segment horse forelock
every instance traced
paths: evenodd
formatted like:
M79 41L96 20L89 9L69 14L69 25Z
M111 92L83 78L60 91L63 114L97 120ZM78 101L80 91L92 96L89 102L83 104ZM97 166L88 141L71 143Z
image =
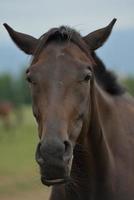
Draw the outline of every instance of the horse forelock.
M53 28L51 29L47 32L42 35L39 39L39 41L36 49L35 50L33 57L33 61L32 62L37 59L41 52L47 44L51 42L51 41L64 42L65 42L65 41L69 43L69 42L73 42L74 43L82 50L87 54L89 54L89 52L85 42L83 40L81 35L80 34L80 33L73 29L67 26L61 26L58 28Z

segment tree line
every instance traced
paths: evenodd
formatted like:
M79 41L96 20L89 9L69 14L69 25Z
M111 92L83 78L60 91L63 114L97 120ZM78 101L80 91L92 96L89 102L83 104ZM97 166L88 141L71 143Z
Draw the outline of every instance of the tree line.
M9 74L4 74L0 75L0 101L8 101L13 103L14 105L19 106L23 104L30 104L31 102L30 91L28 87L28 84L25 79L25 73L21 73L21 74L18 78L14 78ZM122 80L122 82L124 85L133 96L134 96L134 77L127 77Z
M0 102L7 101L11 102L12 103L17 106L19 106L23 104L30 104L31 102L30 91L28 87L28 84L25 79L25 73L21 73L21 75L19 77L15 78L13 77L9 74L4 74L0 75Z

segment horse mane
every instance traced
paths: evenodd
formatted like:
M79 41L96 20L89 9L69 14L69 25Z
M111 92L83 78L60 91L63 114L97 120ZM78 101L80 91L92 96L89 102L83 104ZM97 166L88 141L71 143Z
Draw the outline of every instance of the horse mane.
M98 83L104 90L110 94L115 95L121 95L125 93L125 88L119 83L116 75L111 71L107 69L106 68L104 64L100 58L96 55L97 54L93 52L92 55L97 65L94 66L94 69L95 77Z
M64 41L70 42L70 41L74 43L88 55L89 55L89 52L88 47L82 38L82 37L79 32L67 26L62 26L58 28L53 28L51 29L40 37L39 39L39 43L36 50L35 51L33 59L33 63L36 58L37 58L44 47L46 45L50 42L53 41L63 42ZM112 95L122 95L125 91L125 89L119 84L115 75L115 74L107 69L106 68L104 64L99 58L94 51L93 53L92 51L92 55L96 63L96 67L95 65L93 69L94 70L95 78L98 84L107 92Z

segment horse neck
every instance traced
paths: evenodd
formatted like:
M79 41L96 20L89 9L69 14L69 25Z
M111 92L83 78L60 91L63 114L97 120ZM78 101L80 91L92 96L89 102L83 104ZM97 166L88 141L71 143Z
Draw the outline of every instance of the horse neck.
M113 115L113 106L112 108L113 101L112 97L100 88L96 82L94 80L91 92L91 111L88 133L88 143L90 146L93 154L95 158L95 160L94 160L101 171L102 173L104 168L104 174L105 172L106 174L106 170L105 168L108 168L114 165L113 160L112 153L110 149L108 137L109 137L109 133L107 132L106 125L106 119Z
M110 103L108 97L103 91L99 88L96 82L93 82L91 93L89 113L88 120L87 119L88 123L87 125L87 121L85 127L83 127L78 143L75 148L74 155L74 159L72 173L74 177L74 183L76 180L77 187L79 184L79 191L81 187L83 189L85 190L81 193L86 197L82 197L82 199L95 199L95 195L99 193L99 192L103 187L107 181L107 176L110 172L112 174L114 168L114 164L112 154L110 150L109 144L104 130L103 120L105 120L105 114L106 112L110 112ZM102 120L101 118L103 115L104 112L104 117ZM111 184L110 181L107 185ZM101 110L99 106L99 105L101 105Z

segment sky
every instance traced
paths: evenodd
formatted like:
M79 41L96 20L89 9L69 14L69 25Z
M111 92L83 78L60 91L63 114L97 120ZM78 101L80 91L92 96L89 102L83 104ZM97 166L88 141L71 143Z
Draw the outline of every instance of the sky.
M134 53L134 41L130 42L130 38L134 35L134 0L91 0L55 0L57 1L48 0L0 0L0 65L0 71L5 71L3 70L9 69L9 60L10 58L10 64L16 71L16 65L21 65L27 63L28 59L26 55L25 55L17 49L10 39L2 24L7 23L11 26L16 30L22 32L33 35L35 37L39 37L50 28L55 27L62 25L68 25L72 27L81 32L82 35L85 35L92 31L105 26L114 18L117 18L117 22L115 26L109 44L112 45L111 41L113 42L113 46L116 52L115 43L117 38L120 40L118 45L122 44L121 48L125 50L125 45L123 48L123 40L122 35L125 39L125 44L130 44L131 48L130 48ZM102 51L102 54L100 49L100 53L106 62L109 62L110 55L109 53L114 50L109 50L107 44ZM128 57L131 67L127 67L132 69L132 62L130 57L134 57L132 53ZM112 64L122 65L123 62L119 63L119 62L116 63L116 59L113 57L115 60ZM124 60L124 54L128 53L128 51L120 55ZM124 70L124 65L122 70L120 65L121 72L125 72ZM8 55L9 59L5 59ZM122 34L124 34L126 31L126 36ZM116 35L118 32L118 38Z

